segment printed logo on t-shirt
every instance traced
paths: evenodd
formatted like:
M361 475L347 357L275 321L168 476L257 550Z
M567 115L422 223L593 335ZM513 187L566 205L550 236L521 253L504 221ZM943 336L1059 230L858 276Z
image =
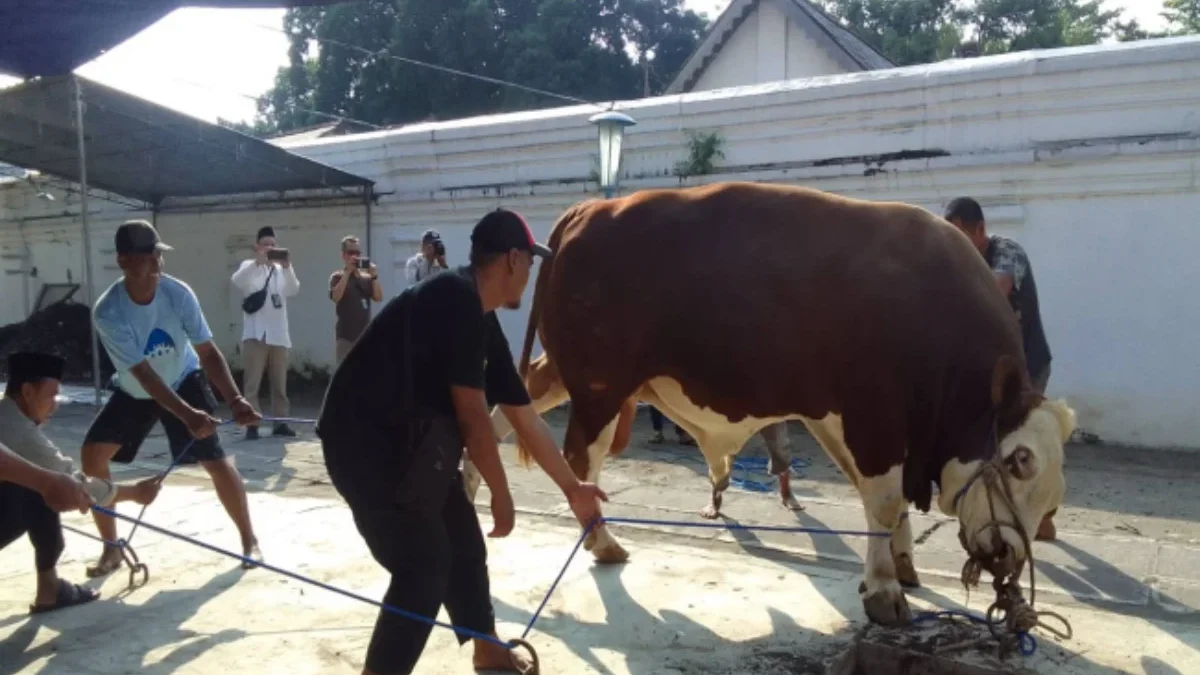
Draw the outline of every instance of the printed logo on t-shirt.
M160 328L155 328L150 333L143 354L149 361L153 362L160 359L165 360L177 357L177 349L176 344L168 332Z

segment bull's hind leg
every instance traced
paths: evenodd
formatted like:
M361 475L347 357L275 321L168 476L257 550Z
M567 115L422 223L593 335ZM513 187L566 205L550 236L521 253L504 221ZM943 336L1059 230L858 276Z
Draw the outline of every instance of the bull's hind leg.
M701 517L708 519L716 519L720 514L724 491L728 489L731 481L732 465L737 449L729 452L727 443L721 443L720 439L705 438L696 440L708 464L711 489L710 502L700 512Z
M608 454L614 438L619 420L616 416L606 425L595 440L586 446L585 452L578 453L573 450L575 443L582 444L579 440L572 444L572 435L583 433L573 410L568 425L566 446L571 447L567 451L568 462L579 480L598 484L603 461ZM629 558L628 553L604 525L600 525L593 528L584 541L584 549L592 552L594 559L601 564L608 564L624 562ZM577 401L573 408L579 407Z

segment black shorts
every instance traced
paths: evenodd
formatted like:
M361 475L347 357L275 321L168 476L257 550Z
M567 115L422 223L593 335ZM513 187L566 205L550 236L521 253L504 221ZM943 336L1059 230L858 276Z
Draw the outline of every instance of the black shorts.
M93 421L83 443L116 444L121 446L111 460L123 464L131 463L156 423L161 422L167 437L173 460L186 450L186 456L177 464L193 464L199 461L212 461L224 459L225 454L217 434L198 440L193 438L184 423L153 399L139 399L117 389ZM211 414L216 410L216 400L203 371L197 370L185 377L175 391L188 405Z

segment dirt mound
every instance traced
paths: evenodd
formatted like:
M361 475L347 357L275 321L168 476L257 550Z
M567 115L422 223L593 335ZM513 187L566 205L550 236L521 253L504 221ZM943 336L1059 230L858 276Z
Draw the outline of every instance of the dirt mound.
M37 351L55 354L67 360L63 382L84 384L92 382L91 313L87 305L71 302L62 302L50 306L32 315L25 321L0 327L0 377L7 378L7 355L19 351ZM102 379L106 381L114 373L114 368L106 352L100 347L100 363Z

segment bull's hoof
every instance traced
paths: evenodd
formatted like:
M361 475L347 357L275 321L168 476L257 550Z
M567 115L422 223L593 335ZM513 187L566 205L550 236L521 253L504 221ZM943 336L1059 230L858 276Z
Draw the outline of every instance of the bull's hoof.
M913 564L911 555L906 554L901 554L893 556L897 579L901 586L906 589L915 589L921 586L918 575Z
M716 519L720 514L720 507L716 504L711 502L700 511L700 517L711 520Z
M912 615L905 596L899 584L891 583L872 593L863 595L862 601L867 618L874 623L886 626L895 627L907 625L912 622Z
M628 552L619 544L614 543L603 548L592 551L595 561L600 564L604 565L625 563L629 557Z
M594 529L589 531L587 535L584 540L583 546L584 550L588 551L592 551L596 544L597 535Z

